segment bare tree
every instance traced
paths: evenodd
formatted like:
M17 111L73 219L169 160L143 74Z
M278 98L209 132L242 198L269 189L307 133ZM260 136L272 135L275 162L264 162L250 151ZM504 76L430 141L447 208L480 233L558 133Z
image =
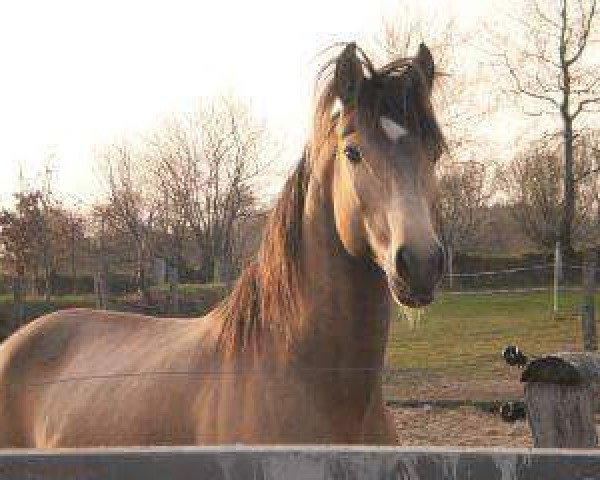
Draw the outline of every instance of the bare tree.
M438 233L443 244L455 251L460 248L474 243L477 239L483 223L487 205L491 196L490 186L486 184L486 170L482 164L475 162L463 162L446 169L440 173L438 185L439 191L439 198L436 205L436 219Z
M587 248L591 246L597 248L600 231L600 179L598 175L600 171L600 129L586 129L577 134L575 140L575 165L580 167L575 169L575 176L574 181L577 194L581 197L580 203L586 206L584 220L581 226L579 234L582 247Z
M534 116L555 115L561 122L563 169L562 202L557 235L566 254L573 253L573 226L575 219L575 203L574 140L579 121L584 114L599 111L600 95L599 57L591 47L598 39L597 0L535 0L523 4L524 10L514 15L512 25L505 28L505 33L497 35L496 55L500 58L503 69L509 75L512 82L509 92L525 100L524 108L527 113Z
M14 302L17 306L21 305L24 298L25 279L28 272L35 278L35 273L39 243L40 224L42 215L41 202L41 194L39 191L23 192L15 194L15 204L14 209L0 209L0 245L4 263L8 265L14 276L13 287Z
M268 159L268 153L261 150L264 146L265 130L251 115L246 106L231 99L221 98L211 104L198 109L194 114L173 119L154 135L150 142L156 178L160 189L168 200L172 213L172 221L179 222L184 221L193 233L201 256L201 262L209 275L216 281L228 280L231 274L236 222L253 212L255 205L254 186Z
M66 267L65 270L69 271L71 279L71 293L77 293L77 284L78 266L81 262L82 250L82 245L85 239L85 220L83 216L78 214L73 211L61 210L57 210L55 217L55 234L61 239L57 243L57 254L62 264Z
M452 53L456 43L455 22L451 19L446 19L442 21L434 15L426 18L421 12L413 9L411 5L404 5L402 15L384 19L381 30L375 39L375 48L381 51L384 60L391 60L401 58L409 58L417 50L420 43L426 41L435 58L436 67L444 71L448 70L452 62Z
M149 185L144 177L145 167L143 154L130 143L122 142L107 147L101 154L101 160L103 164L108 196L108 204L101 208L101 221L106 221L116 230L127 234L133 242L136 261L136 277L139 290L144 300L148 302L149 296L148 289L149 285L146 273L152 250L152 229L153 215L152 204L145 189Z
M536 245L547 250L552 250L556 241L556 233L560 226L562 205L562 183L564 164L561 157L561 135L557 134L531 143L524 151L519 153L498 177L514 206L512 212L515 219L521 226L527 237ZM596 231L596 214L594 207L598 194L597 179L592 173L597 165L591 153L593 146L593 137L579 137L574 145L573 158L573 178L575 209L572 227L572 242L581 241L590 236L592 230Z

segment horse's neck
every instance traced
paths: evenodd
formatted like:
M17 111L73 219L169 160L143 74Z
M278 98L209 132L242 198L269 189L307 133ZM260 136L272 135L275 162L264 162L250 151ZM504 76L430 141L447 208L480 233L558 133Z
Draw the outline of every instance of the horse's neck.
M331 203L328 198L328 193L313 182L309 187L306 201L303 228L303 239L304 317L302 321L302 345L298 345L300 351L305 353L305 360L319 367L378 368L382 367L385 344L388 332L389 310L389 296L384 276L369 260L352 258L344 249L337 234Z

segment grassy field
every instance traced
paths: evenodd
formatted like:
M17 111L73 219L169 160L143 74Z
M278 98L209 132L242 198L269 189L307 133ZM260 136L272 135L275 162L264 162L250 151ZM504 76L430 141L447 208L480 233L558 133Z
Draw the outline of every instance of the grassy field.
M527 354L538 354L551 351L576 348L581 342L578 322L572 317L555 318L551 311L552 301L550 293L458 295L446 294L440 296L434 304L424 310L419 321L414 325L400 317L392 322L388 354L388 365L399 368L424 367L472 377L483 376L487 377L505 365L499 354L502 347L508 344L517 344ZM563 294L561 298L565 309L575 312L581 300L578 294Z
M560 298L561 311L567 314L555 317L552 311L552 298L549 292L532 293L455 295L451 294L441 294L435 303L423 311L420 320L409 322L399 317L391 322L390 338L387 351L387 367L401 371L387 380L390 385L402 385L400 389L390 387L394 397L414 397L406 392L406 385L418 389L418 396L443 397L472 397L485 398L502 396L513 397L521 390L518 370L507 366L500 354L502 348L509 344L516 344L528 355L534 356L563 350L580 350L582 343L579 317L575 315L581 302L581 295L574 293L563 293ZM600 297L596 297L596 312L599 305Z
M406 321L399 310L392 320L386 362L388 372L385 377L389 396L395 398L481 398L514 397L520 390L518 370L508 367L500 355L501 348L508 344L517 344L528 356L564 350L579 350L582 344L579 317L567 314L557 319L552 313L552 298L549 292L531 293L475 294L461 295L442 293L432 305L423 310L418 321L414 312L409 313L412 321ZM202 313L222 295L223 287L216 285L198 286L187 285L180 290L186 302L193 300L186 308L193 313ZM93 295L59 297L47 303L42 300L30 301L27 305L27 316L35 316L57 309L77 306L91 307L95 305ZM568 312L577 312L582 296L575 293L562 293L561 298L561 309ZM11 310L11 296L2 296L0 300L0 326ZM113 308L126 307L132 299L125 299L123 303L115 302ZM596 311L600 313L600 297L596 297ZM165 289L157 289L157 295L166 293Z

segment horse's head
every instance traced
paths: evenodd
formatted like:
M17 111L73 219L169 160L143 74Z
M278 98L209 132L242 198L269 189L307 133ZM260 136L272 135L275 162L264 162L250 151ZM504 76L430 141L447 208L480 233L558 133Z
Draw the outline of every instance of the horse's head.
M432 208L435 192L435 163L444 148L444 140L434 115L430 99L434 73L434 61L428 48L422 44L415 58L396 62L376 70L364 55L360 59L355 44L348 44L337 60L330 96L334 112L336 152L332 180L332 195L337 232L345 248L352 256L369 256L386 274L390 290L396 301L411 307L427 305L432 301L434 289L442 276L445 254L433 227Z

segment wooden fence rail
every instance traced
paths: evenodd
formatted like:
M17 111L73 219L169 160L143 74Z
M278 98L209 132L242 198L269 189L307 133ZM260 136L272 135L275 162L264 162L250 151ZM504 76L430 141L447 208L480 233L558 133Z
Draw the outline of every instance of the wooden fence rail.
M138 480L178 479L216 480L259 479L314 480L344 479L463 480L521 480L600 479L600 456L595 450L505 449L359 447L318 446L272 447L226 446L222 447L198 447L119 449L11 450L0 450L0 478L39 480L55 479L102 480L119 479Z

